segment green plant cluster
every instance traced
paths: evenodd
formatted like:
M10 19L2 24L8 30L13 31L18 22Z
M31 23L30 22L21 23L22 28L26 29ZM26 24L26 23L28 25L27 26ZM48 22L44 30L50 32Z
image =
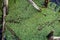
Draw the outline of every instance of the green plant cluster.
M60 36L60 30L59 32L60 28L59 29L60 25L60 12L54 11L54 7L57 5L53 4L55 6L50 7L49 5L48 8L42 8L42 5L40 4L42 4L44 0L40 1L41 0L34 0L39 7L41 8L41 12L39 12L30 4L28 0L9 0L9 13L6 18L6 23L7 27L10 27L16 34L21 40L47 40L47 38L46 37L51 30L55 30L54 35L59 36ZM7 40L15 40L16 39L7 28L6 31L6 36Z

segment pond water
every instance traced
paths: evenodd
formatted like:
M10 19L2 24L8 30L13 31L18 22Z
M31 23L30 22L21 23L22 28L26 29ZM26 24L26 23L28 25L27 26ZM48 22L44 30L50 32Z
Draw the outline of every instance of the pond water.
M58 5L60 5L60 0L51 0L51 2L53 2L57 4Z

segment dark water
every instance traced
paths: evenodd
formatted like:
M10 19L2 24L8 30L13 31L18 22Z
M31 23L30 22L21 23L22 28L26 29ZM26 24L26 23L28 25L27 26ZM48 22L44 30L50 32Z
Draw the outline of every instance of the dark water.
M60 5L60 0L51 0L51 2L56 3L54 4Z

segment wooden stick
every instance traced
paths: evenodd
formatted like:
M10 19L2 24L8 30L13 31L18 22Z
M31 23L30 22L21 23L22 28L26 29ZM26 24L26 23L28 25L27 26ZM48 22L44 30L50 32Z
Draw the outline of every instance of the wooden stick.
M60 40L60 36L53 36L53 39L58 40Z
M2 40L4 40L4 38L5 34L4 36L5 29L6 25L5 27L6 22L5 21L7 10L6 11L8 4L8 0L3 0L3 21L2 32Z
M29 0L29 1L34 8L39 11L41 11L39 7L37 5L33 0Z

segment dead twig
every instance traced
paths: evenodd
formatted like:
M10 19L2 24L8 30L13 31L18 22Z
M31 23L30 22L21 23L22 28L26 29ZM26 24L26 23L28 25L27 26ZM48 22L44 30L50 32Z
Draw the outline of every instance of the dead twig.
M41 10L33 0L28 0L30 3L36 10L41 11Z

